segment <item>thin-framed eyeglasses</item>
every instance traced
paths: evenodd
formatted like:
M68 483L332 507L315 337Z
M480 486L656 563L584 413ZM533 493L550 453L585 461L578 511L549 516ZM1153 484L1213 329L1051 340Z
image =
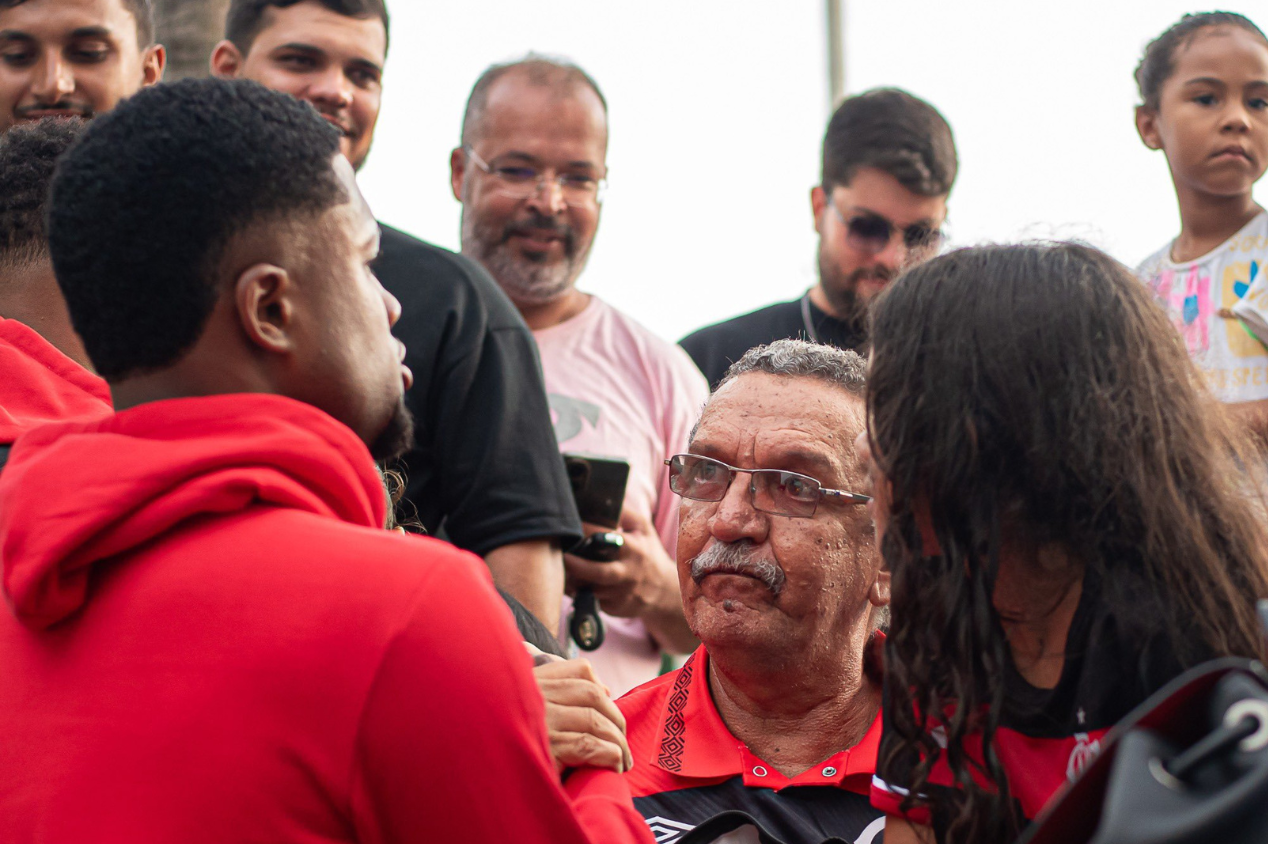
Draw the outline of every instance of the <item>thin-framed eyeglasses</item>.
M937 251L946 239L942 229L931 227L921 222L900 229L889 219L876 213L860 209L852 209L849 216L834 202L829 201L829 205L846 228L846 240L855 248L873 255L883 252L892 240L896 231L901 233L904 246L910 255L925 256Z
M571 206L583 206L601 204L607 188L607 179L583 173L558 173L548 176L545 170L526 164L511 164L491 166L480 157L469 144L462 149L476 167L494 179L499 193L512 198L526 199L537 194L544 186L552 184L556 185L565 204Z
M818 480L800 473L774 469L742 469L711 458L689 454L678 454L665 461L670 473L670 489L681 497L693 500L715 502L723 499L738 473L750 474L750 503L756 510L770 514L799 518L808 518L814 515L821 500L828 498L851 504L865 504L871 500L870 496L842 490L824 488Z

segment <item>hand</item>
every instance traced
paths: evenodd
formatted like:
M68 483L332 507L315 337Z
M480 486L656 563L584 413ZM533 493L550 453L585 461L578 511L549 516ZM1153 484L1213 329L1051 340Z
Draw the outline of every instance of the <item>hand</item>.
M578 586L590 586L600 603L602 611L614 617L641 618L654 611L674 610L681 614L681 603L676 566L663 547L649 518L633 510L622 510L618 531L626 541L617 560L609 562L588 561L567 554L564 558L568 593L573 594ZM592 525L584 525L587 535L606 530Z
M587 766L610 769L622 774L632 768L632 756L625 737L626 721L611 698L609 690L599 682L589 662L582 659L564 661L554 658L534 667L534 675L546 704L546 720L552 754L559 772L567 768Z

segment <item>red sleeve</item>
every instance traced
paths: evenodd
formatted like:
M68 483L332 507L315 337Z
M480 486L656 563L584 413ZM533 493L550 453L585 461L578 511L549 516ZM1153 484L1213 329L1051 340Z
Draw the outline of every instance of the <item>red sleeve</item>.
M509 612L493 590L487 571L475 556L453 556L424 561L434 573L421 588L413 613L385 653L363 713L352 782L351 810L358 838L367 844L400 844L423 841L506 842L580 844L588 839L560 782L549 754L542 699L531 674L530 660L514 630ZM580 802L592 802L582 780L576 792ZM606 841L641 841L645 838L595 838Z
M613 771L584 767L572 773L566 781L565 787L572 800L577 816L592 841L604 844L611 842L638 842L642 844L654 844L654 839L644 818L634 807L626 777Z

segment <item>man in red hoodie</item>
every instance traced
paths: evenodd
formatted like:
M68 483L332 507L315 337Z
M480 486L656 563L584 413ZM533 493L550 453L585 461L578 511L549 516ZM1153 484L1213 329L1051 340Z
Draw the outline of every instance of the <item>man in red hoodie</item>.
M383 532L386 501L371 455L388 457L410 442L402 348L389 334L400 308L370 272L379 231L338 148L339 134L302 103L250 83L200 80L147 89L96 121L60 164L51 190L48 241L57 277L88 355L111 389L117 412L100 420L49 424L20 438L0 482L0 556L10 612L0 615L0 814L7 842L359 842L462 841L649 841L625 793L584 769L561 785L551 759L530 663L479 559L442 543Z
M56 161L81 131L81 121L49 119L17 126L0 136L0 250L0 386L0 469L4 466L13 442L25 431L50 420L103 415L110 411L110 395L105 382L90 371L91 364L72 326L53 273L44 232L45 201Z

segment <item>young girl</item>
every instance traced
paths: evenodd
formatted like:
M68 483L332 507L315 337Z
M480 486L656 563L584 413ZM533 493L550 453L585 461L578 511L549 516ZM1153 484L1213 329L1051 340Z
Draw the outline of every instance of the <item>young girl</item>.
M1165 153L1177 195L1182 223L1180 235L1141 265L1138 273L1163 304L1216 397L1232 406L1259 438L1268 443L1268 277L1268 214L1252 199L1252 187L1268 167L1268 37L1250 20L1238 14L1219 12L1186 16L1148 45L1135 74L1142 100L1135 116L1144 145Z
M1210 395L1151 295L1131 272L1100 252L1077 245L972 248L944 255L905 273L876 301L868 392L869 430L857 444L861 462L870 467L878 541L891 575L892 619L886 649L884 724L872 804L889 814L884 844L934 841L983 844L1007 841L1094 757L1107 730L1182 670L1221 655L1264 656L1254 599L1268 596L1268 535L1260 499L1251 497L1236 457L1243 435Z

